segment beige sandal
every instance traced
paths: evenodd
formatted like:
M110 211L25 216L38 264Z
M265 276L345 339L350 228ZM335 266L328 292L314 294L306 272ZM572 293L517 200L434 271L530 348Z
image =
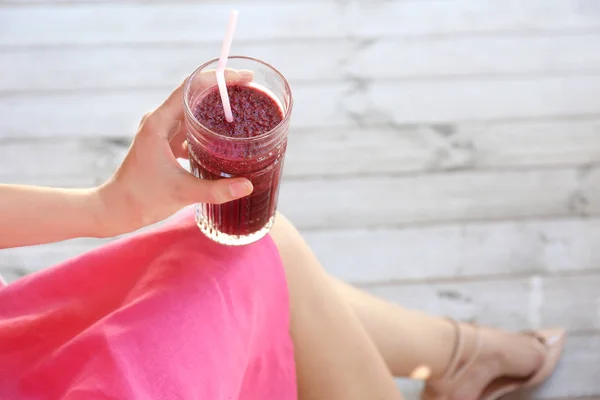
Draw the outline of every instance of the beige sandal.
M510 378L504 377L496 379L489 384L479 399L484 400L496 400L505 395L517 390L533 388L547 379L553 372L560 358L565 343L565 331L561 329L553 329L551 330L542 330L531 332L523 332L522 334L531 336L537 339L541 344L539 348L544 356L544 360L538 370L528 378ZM459 365L463 355L465 340L465 334L460 324L452 320L457 332L454 352L444 377L426 382L426 389L421 400L428 400L432 398L427 394L427 388L436 393L446 393L448 397L435 396L435 400L452 399L450 395L459 386L459 379L477 359L482 345L482 336L477 328L476 333L476 344L473 353L465 363Z

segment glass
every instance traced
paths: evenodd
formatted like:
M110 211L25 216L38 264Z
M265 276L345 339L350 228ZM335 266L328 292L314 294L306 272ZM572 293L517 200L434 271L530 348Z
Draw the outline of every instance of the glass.
M231 56L227 62L227 69L253 71L252 81L248 85L265 93L275 100L281 110L284 119L272 129L253 137L230 137L211 130L205 126L194 116L194 112L202 101L216 86L215 70L218 63L217 59L209 61L195 70L186 83L184 90L184 105L190 163L192 173L198 178L211 180L234 177L245 177L252 182L254 189L250 196L223 204L217 205L201 203L196 205L196 221L201 231L211 239L219 243L229 245L242 245L254 242L265 236L273 225L276 211L281 177L287 143L287 138L293 101L289 84L283 75L273 67L258 59L240 56Z

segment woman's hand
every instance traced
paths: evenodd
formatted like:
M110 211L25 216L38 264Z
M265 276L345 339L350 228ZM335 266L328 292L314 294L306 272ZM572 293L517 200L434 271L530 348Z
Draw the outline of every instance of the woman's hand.
M181 84L160 107L144 116L126 157L122 164L111 178L100 187L89 189L66 189L0 184L0 248L40 244L80 237L110 237L133 231L166 218L186 206L197 202L224 203L250 194L253 188L249 180L241 178L213 181L197 179L182 167L175 158L187 156L183 118L183 97ZM252 81L252 73L247 71L227 71L226 76L227 81ZM197 84L211 86L216 84L215 72L207 72Z
M186 135L184 120L182 83L160 107L144 116L132 144L124 161L116 172L98 191L101 200L104 205L107 218L105 227L107 234L111 236L131 231L162 220L188 205L200 202L218 204L223 203L249 195L253 188L249 180L242 178L236 178L213 181L198 179L183 168L175 158L187 158ZM227 71L227 81L248 81L252 80L252 74L245 71ZM214 71L205 73L207 86L216 83Z

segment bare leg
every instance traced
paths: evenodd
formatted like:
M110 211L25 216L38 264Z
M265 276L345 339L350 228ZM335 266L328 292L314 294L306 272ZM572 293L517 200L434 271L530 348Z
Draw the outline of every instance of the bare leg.
M329 277L342 297L352 308L376 345L394 375L408 377L421 367L428 367L432 379L438 378L445 373L454 349L456 337L456 329L450 322L443 318L431 316L421 312L407 309L385 301L344 283L336 278ZM530 375L542 363L541 354L531 337L485 328L478 328L484 336L480 370L485 372L485 376L472 380L473 392L480 392L493 379L501 375L516 377ZM470 356L475 345L475 340L467 340L465 356ZM474 328L464 328L474 336Z
M343 298L352 308L376 345L394 375L401 377L409 377L420 367L424 366L428 368L432 377L438 376L444 373L453 354L453 348L456 336L455 327L447 320L404 308L378 298L345 283L331 276L331 281Z
M314 255L295 229L286 219L279 215L271 233L281 255L286 272L290 294L291 314L291 333L295 346L298 383L300 399L349 400L391 400L402 399L391 374L380 354L360 322L348 304L344 302Z
M326 383L337 382L343 386L347 381L359 386L363 383L371 389L379 374L385 375L372 351L373 343L394 376L436 379L445 373L455 348L457 333L455 327L446 319L407 309L381 300L326 274L316 258L291 224L280 215L273 231L274 239L280 249L288 276L292 301L292 332L296 346L300 349L297 362L301 386L306 392L317 393ZM467 393L480 393L491 381L500 376L525 377L535 372L542 362L542 355L533 338L487 328L479 328L484 341L477 362L476 374L462 389ZM467 326L464 357L468 359L476 347L475 328ZM327 324L319 326L315 318L316 312ZM330 370L331 365L339 365L343 375ZM331 358L337 361L333 364L320 364L321 360ZM308 348L327 352L318 354L309 354ZM372 380L366 380L365 370L373 373ZM349 349L358 349L349 354L342 354ZM336 374L338 379L333 379L326 374ZM335 392L334 399L343 392ZM309 328L303 325L308 321Z

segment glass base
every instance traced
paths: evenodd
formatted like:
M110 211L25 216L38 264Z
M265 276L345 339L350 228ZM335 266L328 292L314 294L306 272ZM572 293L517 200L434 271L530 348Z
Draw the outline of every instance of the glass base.
M214 228L206 218L202 214L199 204L196 204L195 209L196 222L202 233L210 239L221 244L231 246L237 246L246 245L257 241L266 236L274 224L275 216L272 216L264 227L253 233L246 235L232 235L221 232Z

